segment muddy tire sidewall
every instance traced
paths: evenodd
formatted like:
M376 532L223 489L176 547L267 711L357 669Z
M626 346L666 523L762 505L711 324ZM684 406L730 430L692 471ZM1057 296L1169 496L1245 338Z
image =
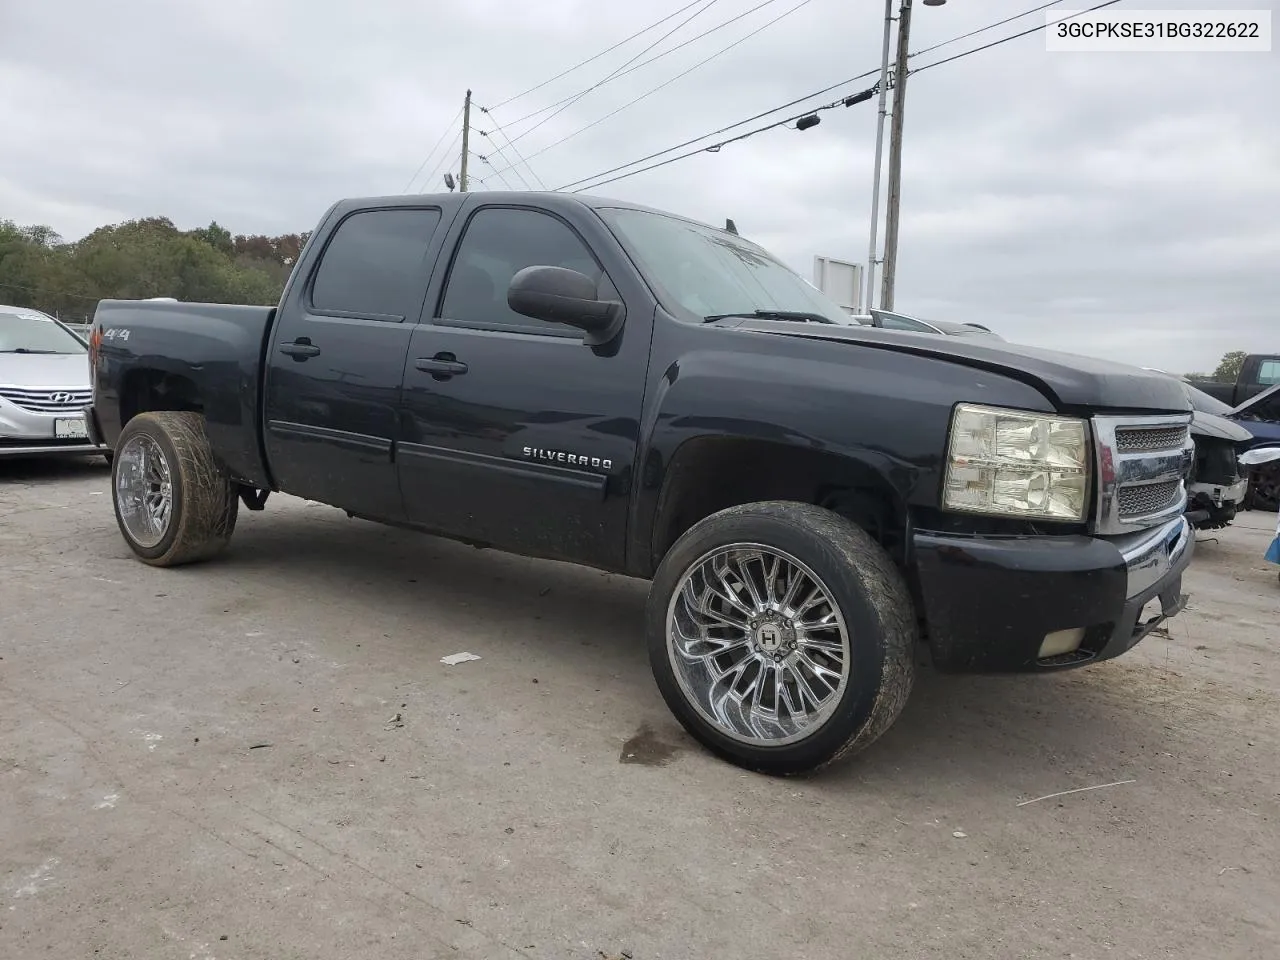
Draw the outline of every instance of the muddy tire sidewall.
M117 453L135 435L144 434L158 447L168 466L171 492L171 517L163 537L153 546L142 545L131 536L122 517L118 487L121 459L115 455L112 464L112 499L118 526L127 543L138 558L151 565L171 566L204 560L222 552L233 533L238 511L238 499L234 485L215 460L205 434L203 416L193 413L159 412L139 414L127 423L116 446Z

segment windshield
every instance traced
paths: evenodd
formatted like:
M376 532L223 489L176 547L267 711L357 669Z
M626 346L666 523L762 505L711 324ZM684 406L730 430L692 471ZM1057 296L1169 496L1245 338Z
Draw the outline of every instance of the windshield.
M1229 405L1214 398L1208 394L1188 384L1183 383L1194 411L1211 415L1222 416L1231 412L1233 408Z
M634 248L647 275L661 286L682 307L700 317L766 315L779 312L816 315L832 323L852 325L856 322L837 304L759 246L725 232L671 216L633 209L611 208L600 211L613 228Z
M78 354L87 352L85 346L71 333L59 325L51 318L28 312L18 313L0 310L0 353Z

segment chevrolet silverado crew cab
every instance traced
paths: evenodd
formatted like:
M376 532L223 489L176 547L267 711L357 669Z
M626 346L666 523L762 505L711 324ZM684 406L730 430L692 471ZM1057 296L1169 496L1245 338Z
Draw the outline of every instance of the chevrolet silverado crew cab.
M1185 605L1181 577L1193 553L1184 482L1193 454L1184 387L1160 373L980 339L864 327L762 248L732 233L637 205L556 193L486 192L339 201L327 212L302 253L276 307L101 301L91 329L91 432L114 449L113 502L121 534L139 559L160 567L211 558L229 543L240 505L256 511L274 490L338 507L358 518L404 526L484 547L570 562L651 580L644 630L656 682L673 713L703 745L743 767L780 774L811 770L868 745L891 725L909 697L921 638L941 671L1052 672L1116 657Z

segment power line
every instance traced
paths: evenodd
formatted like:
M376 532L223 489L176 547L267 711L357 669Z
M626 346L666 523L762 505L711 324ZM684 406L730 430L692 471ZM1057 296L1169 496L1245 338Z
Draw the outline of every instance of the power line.
M423 187L430 183L441 170L450 158L454 150L460 143L462 136L462 131L458 130L449 146L439 161L437 161L430 174L425 177L422 183ZM425 189L418 192L425 192Z
M457 113L428 153L422 162L404 188L403 193L408 193L413 183L439 147L448 135L449 131L453 128L462 115L462 108Z
M667 80L634 98L601 117L529 155L536 157L602 123L707 64L737 46L809 4L813 0L799 0L801 1L779 15Z
M532 186L528 180L515 165L510 165L500 169L496 167L490 156L472 152L473 155L484 163L493 171L493 175L499 178L509 189L513 189L504 174L511 171L520 181L524 189L533 190ZM503 155L497 144L492 144L496 155L502 158L505 162L510 163L509 159Z
M820 110L825 110L849 101L860 102L861 95L855 95L795 116L760 127L720 142L703 147L603 180L598 179L706 139L834 90L855 80L864 78L880 71L872 70L770 110L668 148L568 184L557 189L564 190L577 187L570 192L581 193L587 183L592 189L685 159L703 152L717 152L724 146L779 127ZM1046 23L912 70L914 73L947 63L992 48L1008 41L1043 30L1050 24ZM1121 0L1108 0L1072 15L1069 19L1114 5ZM862 93L874 95L876 87Z
M696 149L620 175L612 178L590 184L592 189L682 160L703 152L717 152L723 147L773 129L795 122L818 112L869 100L874 93L874 87L859 93L803 112L707 146ZM582 192L585 186L571 192L577 193Z
M637 159L567 184L557 189L564 190L656 158L752 122L797 105L879 72L877 68L827 87L718 129Z
M706 0L705 4L639 53L598 82L575 95L553 112L543 118L532 126L513 137L511 143L516 142L534 131L575 104L589 93L613 79L624 69L660 44L695 18L715 5L720 0ZM762 7L777 0L764 0ZM737 19L747 14L741 14Z
M575 71L624 45L702 2L704 0L694 0L679 9L587 59L581 61L558 74L494 105L492 109L498 109L535 91Z
M915 73L948 63L991 48L1012 40L1038 32L1047 28L1050 23L1046 23L1002 38L944 59L932 62L920 67L914 68L910 73ZM1108 7L1120 2L1120 0L1108 0L1062 19L1067 20Z
M500 133L520 162L522 162L541 189L546 190L545 184L512 141L501 124L492 115L487 108L479 107L482 113L486 115L493 124L496 131ZM487 131L478 131L494 145L494 149L505 158L505 154ZM517 169L517 175L524 179Z
M914 57L926 53L990 30L1038 12L1062 2L1062 0L1050 0L1052 1L1023 12L960 35L911 53L907 56Z
M660 52L649 58L629 66L625 64L613 74L593 86L524 115L508 123L513 127L548 111L577 100L585 93L618 79L657 61L709 35L722 29L769 4L762 3L740 15L724 21L669 48ZM499 105L491 109L497 109Z
M488 156L471 151L471 155L493 169L493 175L498 178L505 187L509 190L515 189L507 179L503 175L504 170L497 170ZM521 179L526 189L532 189L522 176ZM518 176L520 171L515 171Z

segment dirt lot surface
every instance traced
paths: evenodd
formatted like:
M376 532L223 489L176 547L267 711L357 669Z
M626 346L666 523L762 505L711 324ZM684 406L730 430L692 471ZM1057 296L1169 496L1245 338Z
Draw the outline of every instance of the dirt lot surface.
M281 497L242 519L230 552L215 564L157 571L132 560L116 528L103 466L0 463L0 958L288 959L293 958L671 958L1280 958L1280 583L1262 557L1276 518L1253 513L1200 549L1188 580L1191 609L1121 660L1068 674L1036 678L946 678L924 673L900 723L863 756L817 777L783 781L747 774L705 755L670 718L649 676L639 628L646 584L571 567L508 557L347 519L341 512ZM465 650L482 658L448 667L439 658ZM1116 785L1025 804L1047 794L1104 784Z

